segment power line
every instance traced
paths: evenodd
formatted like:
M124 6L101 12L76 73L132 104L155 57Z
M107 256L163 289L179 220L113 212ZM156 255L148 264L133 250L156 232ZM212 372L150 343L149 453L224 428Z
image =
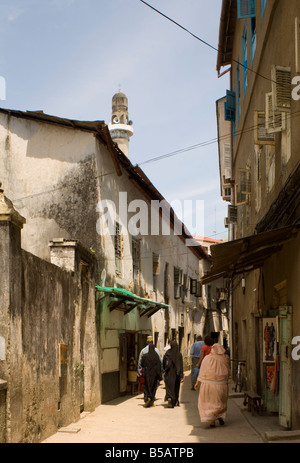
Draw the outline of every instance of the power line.
M145 0L139 0L143 3L156 12L182 29L198 40L202 42L202 43L216 51L220 51L215 47L204 40L197 36L187 29L180 24L158 10L151 5L144 1Z
M138 164L140 166L146 164L164 159L170 157L189 151L206 146L207 146L214 143L219 139L215 138L210 140L185 148L180 149L175 151L149 159Z
M155 157L151 158L147 160L137 164L139 166L150 163L154 162L186 152L196 149L208 146L231 137L231 132L218 137L212 139L184 148L165 154ZM243 134L253 131L259 127L257 123L256 125L250 126L240 131L236 131L235 136L237 137ZM291 119L294 117L300 117L300 111L296 111L287 116L287 118Z
M143 0L138 0L153 10L157 13L176 25L177 26L182 29L196 39L202 43L215 51L219 53L223 53L223 51L216 47L212 45L203 39L202 39L198 36L194 34L186 28L171 18ZM245 69L248 70L253 73L260 77L273 83L277 83L277 85L281 85L276 82L276 81L261 74L249 67L241 63L237 60L233 58L231 58L231 60Z

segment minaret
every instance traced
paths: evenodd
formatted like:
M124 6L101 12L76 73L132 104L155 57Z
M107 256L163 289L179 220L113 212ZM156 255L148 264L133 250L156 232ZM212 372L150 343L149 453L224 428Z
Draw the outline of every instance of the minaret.
M128 111L128 100L125 94L119 89L118 93L115 94L112 99L112 120L108 127L112 138L127 157L129 157L129 139L133 134L132 121L129 120Z

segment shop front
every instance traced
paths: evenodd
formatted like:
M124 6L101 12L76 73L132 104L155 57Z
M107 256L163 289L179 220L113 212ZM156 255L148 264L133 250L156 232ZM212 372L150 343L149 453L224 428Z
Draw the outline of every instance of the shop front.
M99 328L100 336L99 335L100 366L102 389L102 395L101 402L104 403L127 393L131 394L138 390L139 386L136 370L139 353L146 344L146 337L153 334L151 318L154 314L160 310L163 312L169 308L169 305L141 297L124 289L99 286L96 287L97 323Z

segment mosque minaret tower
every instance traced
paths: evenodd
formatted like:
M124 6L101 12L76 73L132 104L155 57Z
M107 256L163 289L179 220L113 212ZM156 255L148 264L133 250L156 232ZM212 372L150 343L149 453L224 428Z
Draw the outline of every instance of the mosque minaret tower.
M112 118L111 122L108 126L112 140L113 140L127 157L129 157L129 144L130 138L133 134L132 121L129 120L128 109L128 100L125 94L119 89L118 93L115 94L112 99Z

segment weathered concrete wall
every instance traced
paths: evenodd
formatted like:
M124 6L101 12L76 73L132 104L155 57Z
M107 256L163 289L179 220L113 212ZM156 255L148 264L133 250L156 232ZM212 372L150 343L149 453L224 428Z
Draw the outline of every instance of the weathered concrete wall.
M7 382L0 379L0 443L5 443L6 441L6 396Z
M63 426L79 418L79 401L74 372L73 362L77 354L74 350L73 328L75 323L75 316L79 302L79 290L76 279L70 273L62 271L57 267L39 259L33 255L23 252L23 264L22 331L23 365L22 373L23 385L23 417L24 437L26 441L38 442L42 437L53 434L59 426ZM67 346L67 365L66 376L61 377L59 370L59 349L61 343Z
M0 114L0 169L2 173L1 179L7 196L13 201L15 206L27 221L22 234L23 249L49 261L48 241L56 237L80 240L87 248L91 247L100 255L96 230L97 213L96 208L98 202L97 175L95 164L95 158L98 154L98 143L92 133L47 123ZM37 240L35 233L39 231Z
M7 383L7 390L0 389L0 442L19 443L39 442L55 432L59 427L67 425L79 419L82 406L84 410L92 410L101 402L98 357L98 344L95 321L94 268L93 256L78 243L74 245L74 263L72 271L64 270L21 249L20 228L13 223L13 217L2 214L0 222L0 262L2 270L0 274L0 378Z
M93 410L100 402L99 373L95 319L94 282L92 276L89 282L83 278L76 262L74 272L65 271L24 251L22 255L23 261L22 333L23 351L23 418L24 440L36 442L56 432L57 428L78 420L80 416L80 407L83 402L84 410ZM60 357L61 345L65 346L67 356L64 362ZM83 380L84 397L80 397L80 379ZM81 367L84 372L83 378L80 377Z

